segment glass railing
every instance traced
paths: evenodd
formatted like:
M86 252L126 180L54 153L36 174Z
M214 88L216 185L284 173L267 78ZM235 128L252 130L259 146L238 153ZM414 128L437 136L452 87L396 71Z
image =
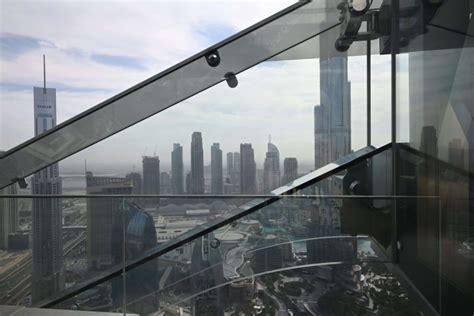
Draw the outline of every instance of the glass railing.
M284 10L178 64L106 101L20 145L8 151L0 157L0 188L26 177L41 169L61 160L178 103L183 101L225 80L242 72L338 25L338 11L335 3L322 1L301 1Z
M348 313L472 315L474 299L473 220L470 114L473 23L467 2L426 3L373 1L371 10L350 16L334 1L303 1L145 81L0 156L1 245L0 288L1 304L31 305L51 308L142 313L243 314L277 313L343 315ZM191 142L188 158L183 158L183 144ZM353 42L342 53L339 40ZM354 28L368 32L352 39ZM381 33L370 33L374 20ZM210 159L204 160L206 148L210 148ZM142 173L136 172L135 165L142 163ZM285 155L285 170L279 166ZM275 141L265 141L270 133Z
M414 196L394 197L391 192L391 149L385 148L360 155L358 159L349 160L346 164L327 166L324 174L301 182L304 186L290 186L275 190L290 195L264 196L246 201L243 197L182 198L176 197L155 198L119 197L127 211L118 214L117 236L113 238L122 248L116 250L117 263L122 259L123 266L110 269L102 276L81 284L61 298L47 304L50 308L142 313L185 311L196 315L209 314L220 314L225 311L260 312L264 310L271 313L280 311L306 313L343 314L351 310L363 310L388 313L403 311L408 314L432 313L431 306L424 301L396 265L396 260L393 256L397 243L394 237L394 205L407 201L431 203L438 200L436 196ZM151 201L160 207L155 214L137 207ZM320 196L311 193L324 188L332 195ZM155 231L146 232L147 220L151 226L154 218ZM145 245L145 241L156 240L164 245ZM217 207L209 207L210 202Z

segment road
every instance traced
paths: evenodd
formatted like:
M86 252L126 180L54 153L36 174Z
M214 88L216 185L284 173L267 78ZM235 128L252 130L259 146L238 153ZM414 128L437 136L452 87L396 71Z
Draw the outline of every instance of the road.
M30 294L31 290L32 256L30 252L17 266L0 279L0 284L5 284L9 289L3 299L0 299L0 304L12 305L16 305L23 299ZM73 249L86 240L86 233L82 231L79 235L67 241L64 246L64 256L68 255Z
M273 294L271 292L267 287L266 285L261 282L256 280L255 282L264 290L265 294L275 302L276 302L277 305L279 310L278 309L277 315L281 316L285 316L289 315L288 310L284 302L283 302L277 297Z

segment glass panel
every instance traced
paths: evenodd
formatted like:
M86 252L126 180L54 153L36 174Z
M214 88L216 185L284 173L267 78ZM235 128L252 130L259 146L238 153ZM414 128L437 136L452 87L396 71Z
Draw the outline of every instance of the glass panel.
M195 315L219 313L235 304L234 299L250 301L261 291L266 292L261 284L281 282L273 288L283 288L279 296L290 301L293 297L302 295L303 289L307 292L301 303L317 301L324 292L335 287L342 291L357 292L361 289L361 270L363 266L369 276L372 262L391 262L382 245L387 241L375 239L373 235L366 235L384 225L383 215L391 219L391 204L382 198L376 201L387 205L380 219L366 217L363 213L377 213L367 207L375 201L371 199L353 199L349 198L319 199L319 205L315 205L315 199L310 197L296 196L282 199L197 239L154 261L160 272L160 283L156 290L144 296L138 296L144 286L127 288L127 311L132 312L142 312L143 306L151 306L150 302L158 298L160 311L183 308ZM334 228L329 231L326 219L318 216L318 211L324 206L327 212L338 213L339 220L333 222ZM127 272L127 277L137 279L147 274L149 269L141 266ZM266 280L267 276L273 273L277 276L273 281ZM390 239L390 231L385 228L384 232ZM238 298L237 291L244 291L242 296ZM284 283L295 283L285 288ZM339 221L343 223L341 228L337 227ZM305 285L304 279L312 281ZM358 217L359 221L353 221L354 217ZM367 285L367 292L370 287L370 281ZM367 225L365 221L372 223Z
M0 182L0 187L7 185L14 179L22 178L52 163L70 155L191 96L222 81L227 73L236 74L301 42L338 23L335 2L327 5L318 1L307 4L301 2L282 14L278 14L259 27L240 34L213 48L218 50L221 62L217 67L210 67L204 57L205 53L201 53L190 59L140 84L43 134L32 142L28 142L6 153L0 160L2 166ZM129 107L135 105L134 111Z
M115 309L122 310L123 302L115 298L114 295L117 291L121 291L123 287L123 279L121 275L88 289L77 295L60 303L52 308L56 310L67 310L90 311L98 312L99 311L108 312Z
M153 311L165 309L189 309L194 314L218 312L228 307L225 302L229 300L229 287L235 280L250 292L244 295L255 296L255 292L246 280L266 275L274 270L282 271L290 277L304 278L312 276L325 279L318 293L323 294L326 288L347 273L349 280L355 272L348 272L347 267L358 270L366 262L392 262L390 249L391 245L392 200L390 196L391 189L384 184L390 181L391 169L385 162L392 156L389 149L352 166L345 171L304 189L305 193L314 192L316 188L327 184L335 198L302 195L286 196L231 223L185 244L179 248L152 261L160 272L160 284L154 284L156 290L144 296L137 295L143 292L144 285L129 287L127 310L133 312ZM138 267L127 272L127 279L140 279L149 273L149 267ZM334 263L341 264L341 269L327 267ZM378 170L378 178L371 177L373 170ZM163 221L177 220L174 217L164 217ZM374 195L371 188L375 188L380 195ZM360 195L352 197L346 194Z
M472 102L474 90L473 67L474 63L473 38L472 1L444 1L438 5L422 2L415 4L409 1L400 1L400 53L397 57L397 99L399 126L397 140L408 144L400 148L399 177L399 194L416 196L431 195L439 197L439 200L402 202L398 209L400 216L399 225L403 247L400 253L400 265L440 315L471 315L473 310L474 262L470 255L470 245L474 232L474 215L472 205L472 177L474 156L469 154L472 150L473 137L472 130ZM403 127L408 129L404 136L400 134Z
M33 85L43 87L41 55L46 54L46 86L56 88L58 105L57 110L57 122L61 123L144 79L149 77L225 38L248 27L296 2L291 0L280 0L262 3L240 2L218 2L206 3L191 0L177 1L143 1L138 4L112 0L112 4L94 0L86 6L78 2L64 2L60 0L51 0L39 7L33 2L13 3L2 3L2 13L0 62L1 76L0 103L2 108L0 118L0 149L7 150L34 136L33 121L25 118L33 118L33 107L31 96ZM159 34L152 32L142 32L146 27L160 30ZM70 36L80 29L82 36ZM78 16L82 19L69 19L68 16ZM124 16L123 12L135 12ZM107 21L107 27L103 27L103 21ZM62 32L45 31L58 29ZM36 27L42 25L41 33ZM25 24L25 19L32 23ZM65 24L63 18L69 20Z
M190 255L190 250L184 250L179 254L174 254L181 249L176 250L176 245L182 245L189 244L189 240L197 240L208 231L214 231L233 218L237 218L256 211L268 204L277 201L277 197L254 199L243 204L242 197L238 199L233 198L220 201L216 196L208 198L202 197L193 200L188 197L171 196L167 198L154 199L149 197L145 198L131 198L125 202L127 206L127 216L125 220L126 256L135 267L128 271L124 282L132 287L131 293L126 295L127 300L133 301L134 297L138 299L144 296L143 292L161 286L160 283L151 283L147 286L143 286L143 282L139 282L141 287L137 290L137 280L144 280L144 276L156 271L156 267L168 266L170 264L152 263L158 260L173 260L183 254ZM371 148L365 148L342 158L327 166L311 173L273 192L273 194L279 194L288 193L303 187L338 170L343 170L344 164L348 164L366 155L379 152ZM137 310L148 311L157 301L152 297L152 301L136 305ZM120 273L120 268L109 270L109 273ZM161 245L157 245L152 241L155 237L158 244L163 241L168 241ZM151 230L153 221L157 228L156 232ZM137 205L148 205L147 211ZM198 220L189 220L197 216ZM120 242L118 237L114 241ZM149 282L156 282L151 278ZM159 259L153 259L159 255ZM132 273L138 273L135 277ZM181 227L184 221L185 226Z
M44 197L28 198L16 198L19 189L10 187L3 190L3 195L15 193L6 197L0 197L1 232L0 259L3 267L0 271L1 287L1 304L8 305L38 306L54 297L61 296L64 292L87 280L92 281L106 270L123 265L123 258L119 255L122 244L122 197L91 198Z
M27 306L31 305L31 285L33 269L32 252L31 242L29 237L32 230L32 199L27 199L7 198L2 196L16 193L18 189L14 186L10 186L0 191L0 257L0 305L23 305Z

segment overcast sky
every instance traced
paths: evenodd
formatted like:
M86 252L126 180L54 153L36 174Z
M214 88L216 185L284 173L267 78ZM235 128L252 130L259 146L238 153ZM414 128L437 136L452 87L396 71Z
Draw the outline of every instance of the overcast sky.
M275 0L267 1L82 1L44 1L0 0L0 29L1 33L0 72L0 149L7 150L33 136L33 86L42 86L42 53L47 55L47 86L57 88L58 123L63 121L231 35L290 5L292 1ZM224 152L238 151L240 142L253 143L258 164L263 161L269 134L280 151L281 157L297 157L302 164L312 166L314 152L313 107L319 103L319 64L316 59L264 63L239 75L239 87L230 90L224 83L190 99L100 143L64 161L61 166L82 164L85 158L91 168L115 165L141 170L141 155L157 153L165 168L169 163L173 143L178 142L183 145L185 162L189 160L189 149L192 131L202 131L206 164L210 159L210 145L219 141ZM373 119L381 118L374 125L374 142L380 144L389 139L389 57L374 57ZM351 57L349 61L349 79L352 84L352 143L355 150L365 144L365 57Z

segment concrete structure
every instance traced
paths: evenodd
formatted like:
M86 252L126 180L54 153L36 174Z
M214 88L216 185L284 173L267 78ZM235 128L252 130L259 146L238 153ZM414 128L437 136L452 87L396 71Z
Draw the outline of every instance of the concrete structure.
M192 134L191 151L191 188L190 193L195 194L202 194L205 192L204 185L204 165L203 148L202 137L201 132L195 132Z
M184 181L183 158L183 147L178 143L173 144L173 149L171 157L171 194L184 194Z
M32 236L33 254L32 283L32 301L36 302L48 297L52 297L62 291L64 284L62 230L61 199L33 199L33 232ZM46 82L43 87L34 87L34 119L35 137L56 126L57 121L56 114L56 89L52 88L46 88ZM59 175L59 168L57 162L48 167L37 172L32 179L32 194L47 194L58 195L62 194L62 184Z
M223 194L223 170L222 155L222 151L219 147L219 143L214 143L211 147L211 192L214 194Z
M280 187L280 170L279 151L277 147L269 141L268 148L264 162L264 173L263 177L264 189L264 193L269 193L274 189Z
M256 194L256 165L254 157L254 151L251 144L245 143L240 145L240 190L242 194Z

